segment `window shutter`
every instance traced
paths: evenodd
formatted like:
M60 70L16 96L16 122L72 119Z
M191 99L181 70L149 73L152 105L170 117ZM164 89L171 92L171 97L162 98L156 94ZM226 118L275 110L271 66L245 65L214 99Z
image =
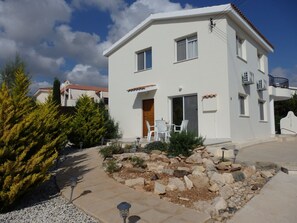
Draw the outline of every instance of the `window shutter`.
M184 40L177 41L177 61L185 60L186 58L186 39L182 39Z
M138 53L137 56L137 60L138 72L140 70L144 70L144 52L140 52L142 53Z

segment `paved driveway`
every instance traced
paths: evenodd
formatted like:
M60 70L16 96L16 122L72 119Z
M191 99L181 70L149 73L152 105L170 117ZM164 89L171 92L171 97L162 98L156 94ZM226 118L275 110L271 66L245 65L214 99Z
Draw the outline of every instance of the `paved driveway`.
M297 166L297 141L290 141L286 142L272 142L264 143L244 148L240 150L237 159L241 161L253 161L251 162L260 161L269 161L274 162L280 164L296 164Z

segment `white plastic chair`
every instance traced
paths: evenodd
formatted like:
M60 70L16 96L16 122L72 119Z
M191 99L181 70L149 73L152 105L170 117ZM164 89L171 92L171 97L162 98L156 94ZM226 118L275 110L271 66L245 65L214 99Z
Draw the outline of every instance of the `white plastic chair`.
M147 139L149 142L150 142L152 134L155 133L155 129L154 131L155 126L153 124L152 127L146 119L146 125L148 130Z
M181 124L182 125L174 125L174 132L178 132L179 133L183 131L186 131L187 133L188 120L183 120Z
M156 140L160 140L160 135L164 135L164 138L166 142L170 136L170 131L169 133L168 128L166 122L163 120L156 120L156 131L157 135L156 136Z

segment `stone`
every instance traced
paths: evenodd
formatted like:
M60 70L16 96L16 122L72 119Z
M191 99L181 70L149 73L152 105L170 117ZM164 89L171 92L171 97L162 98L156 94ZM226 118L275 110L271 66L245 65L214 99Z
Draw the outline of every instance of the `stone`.
M162 171L162 173L169 175L173 175L174 171L175 170L164 168Z
M158 155L162 154L162 151L158 150L153 150L152 149L151 154L155 154Z
M256 185L252 185L251 188L252 191L258 190L259 187Z
M193 182L186 176L184 176L184 180L187 188L189 190L193 188Z
M113 157L118 160L121 161L129 159L133 157L137 157L142 159L146 161L150 159L150 157L147 153L141 152L137 152L133 153L128 153L118 154L114 154Z
M216 192L219 191L219 186L215 183L209 187L208 190L212 192Z
M256 167L254 166L248 166L244 168L243 171L244 174L246 178L249 178L256 173Z
M153 174L153 176L151 178L152 181L158 180L159 178L157 174Z
M176 185L174 184L168 184L165 189L167 191L173 191L178 189Z
M273 173L272 175L271 171L261 171L261 176L265 178L266 179L273 177Z
M120 175L117 173L113 173L113 177L117 182L121 183L125 183L125 179L124 179L118 176Z
M234 183L234 179L232 174L230 173L224 173L222 174L225 180L226 185L227 184L231 184Z
M144 182L145 182L144 178L140 177L140 178L131 179L125 180L125 185L131 187L138 185L140 186L144 186Z
M243 172L241 171L234 171L236 172L232 172L232 176L233 176L235 182L242 181L245 179L245 176Z
M175 158L170 158L169 160L170 164L174 164L179 163L179 160Z
M197 152L203 150L207 149L206 148L205 146L200 146L196 148L192 151Z
M218 214L220 212L218 211L225 210L227 207L227 203L224 198L220 197L217 197L213 200L212 204Z
M191 172L190 168L186 167L177 167L177 170L187 171L189 174Z
M188 157L185 162L187 163L194 164L202 164L203 162L201 156L201 154L199 153L194 153L194 154Z
M190 201L190 199L189 198L179 197L178 198L179 200L186 201Z
M209 186L209 178L206 176L198 176L192 175L190 176L189 177L189 178L192 182L194 186L194 187L199 189L202 188L206 188L204 187L208 188Z
M145 163L147 164L147 168L149 172L150 171L157 173L162 173L162 170L169 164L159 161L155 162L149 162Z
M220 162L220 163L216 165L216 168L219 170L229 170L231 168L231 164L233 163L229 162Z
M156 181L154 185L154 193L160 195L162 195L166 193L166 186Z
M242 166L239 164L234 164L234 162L231 166L231 170L232 172L235 171L241 170Z
M174 177L176 178L169 178L169 181L168 186L171 185L175 185L179 191L184 191L186 190L184 182L178 178Z
M212 160L208 159L203 159L203 163L205 168L207 172L210 171L216 171L215 165Z
M190 172L183 170L174 170L173 174L174 176L179 178L183 177L190 174L188 173Z
M205 172L205 170L204 166L200 165L198 166L194 166L192 167L192 171L196 171Z
M215 173L212 174L210 181L211 184L216 183L220 186L226 185L225 184L225 179L223 175L215 172Z
M133 168L133 167L132 163L128 162L123 162L125 163L122 163L124 168L127 169Z
M230 197L234 195L234 192L232 188L230 187L232 186L226 185L221 188L220 189L220 193L221 197L222 197L226 200L230 198Z

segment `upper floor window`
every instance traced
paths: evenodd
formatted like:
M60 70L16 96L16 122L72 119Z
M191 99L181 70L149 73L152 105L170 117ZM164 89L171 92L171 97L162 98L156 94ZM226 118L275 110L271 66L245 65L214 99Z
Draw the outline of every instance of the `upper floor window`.
M236 52L237 56L243 59L247 59L245 57L245 50L244 46L245 48L244 43L245 41L243 39L238 36L236 36Z
M258 100L259 108L259 115L260 121L264 121L266 120L265 113L265 105L266 101L261 99Z
M176 41L176 49L177 61L181 61L190 59L198 57L198 49L197 38L197 34L196 34Z
M257 55L258 65L258 69L263 72L264 72L264 55L258 52Z
M241 94L238 95L239 105L239 112L240 116L248 116L248 100L247 95Z
M147 49L139 52L137 52L137 71L140 71L150 69L152 68L152 49L150 48Z

